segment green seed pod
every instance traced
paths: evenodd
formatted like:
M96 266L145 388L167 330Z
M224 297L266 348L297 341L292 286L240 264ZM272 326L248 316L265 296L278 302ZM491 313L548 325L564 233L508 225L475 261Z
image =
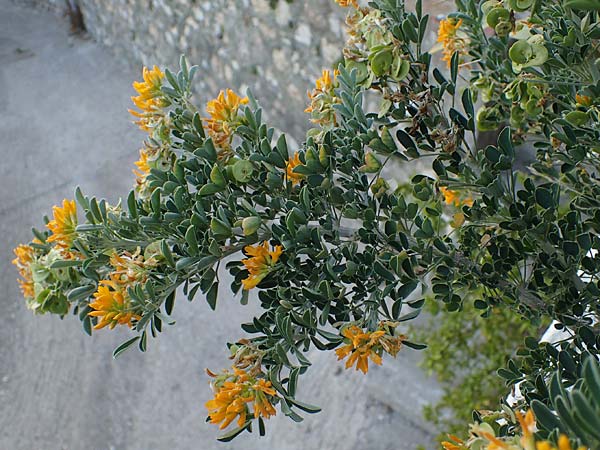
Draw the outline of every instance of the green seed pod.
M533 98L526 102L525 106L525 110L527 114L534 117L539 115L542 113L543 109L539 106L538 101L537 99Z
M502 7L495 7L489 11L486 17L486 22L491 28L495 28L498 23L502 21L510 21L510 11Z
M497 0L489 0L484 2L481 6L482 14L487 15L492 9L497 8L502 6L501 2Z
M496 33L499 37L505 37L509 35L509 34L512 30L512 24L508 21L500 21L494 28L494 29Z
M329 163L329 153L323 145L322 144L319 148L319 161L324 168L328 167Z
M232 172L234 177L237 181L242 183L246 183L251 180L254 168L251 162L246 160L239 160L232 166Z
M242 228L244 236L249 236L255 233L259 228L262 222L261 218L254 216L250 216L252 217L247 217L242 220Z
M498 127L502 121L502 117L498 108L496 107L483 107L478 110L476 117L477 125L478 130L483 131L495 131Z
M381 76L389 72L391 66L393 61L393 57L392 53L390 49L385 49L370 55L369 58L371 65L371 69L373 73L377 76Z
M588 113L581 111L572 111L565 115L565 119L571 124L578 127L584 126L589 120L589 116Z
M523 65L527 63L531 59L533 55L533 49L531 43L530 45L528 41L522 40L514 43L511 47L509 51L509 58L515 63Z
M535 0L509 0L509 6L514 10L520 12L526 11L528 9L533 5L534 1Z
M394 62L393 68L392 75L395 80L399 81L405 78L408 74L410 70L410 65L409 61L403 59L398 56Z
M525 121L525 110L520 107L521 106L515 105L511 108L510 121L510 123L512 127L517 128L521 128Z

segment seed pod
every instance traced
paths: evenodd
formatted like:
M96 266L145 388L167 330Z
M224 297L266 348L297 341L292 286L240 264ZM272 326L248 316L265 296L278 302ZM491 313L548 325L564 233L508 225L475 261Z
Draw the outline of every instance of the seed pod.
M234 164L232 168L232 172L234 177L237 181L242 183L246 183L251 180L252 175L254 167L251 162L246 160L239 160Z
M262 222L260 218L255 216L250 216L252 217L247 217L242 220L242 229L245 236L253 235L259 228Z
M491 9L488 13L486 17L486 22L491 28L495 28L498 23L502 21L510 21L510 11L502 7L496 7Z

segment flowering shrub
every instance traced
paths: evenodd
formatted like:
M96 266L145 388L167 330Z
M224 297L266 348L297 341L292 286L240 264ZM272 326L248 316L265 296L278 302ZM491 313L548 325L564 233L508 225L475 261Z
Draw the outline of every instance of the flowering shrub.
M515 410L533 410L539 423L535 437L532 414L516 422L510 412L477 414L470 441L453 438L445 448L571 448L571 444L600 448L600 375L595 361L600 353L598 319L600 226L599 133L598 3L594 0L539 1L533 0L457 0L457 11L441 22L438 44L449 67L439 70L423 43L429 19L418 0L412 13L398 0L374 0L365 8L353 0L337 2L349 10L344 62L334 71L324 71L310 95L309 113L314 126L300 148L288 148L286 138L264 123L260 107L250 92L244 98L228 89L199 110L191 101L190 85L197 70L182 59L179 73L145 68L142 82L134 83L137 124L149 133L136 164L136 185L125 201L114 206L76 190L75 199L53 209L53 218L29 245L16 248L16 260L27 305L37 313L78 314L85 330L129 326L134 336L115 350L115 357L136 342L142 351L169 321L178 288L191 300L200 292L214 310L219 289L227 289L218 276L223 264L234 279L228 287L245 304L253 290L263 313L241 327L246 335L228 344L232 368L210 374L215 397L207 403L209 421L229 431L219 439L228 441L258 421L259 432L277 410L299 422L301 411L314 413L320 409L295 398L300 376L310 377L308 349L334 350L343 365L363 372L404 350L424 348L402 328L419 314L427 292L450 313L469 301L485 318L501 307L510 309L532 323L551 318L566 336L558 342L540 344L533 338L498 372L511 386L519 383L522 396ZM410 166L418 159L430 162L431 172L414 176L408 189L389 176L390 164ZM480 146L478 131L498 130L496 145ZM374 109L366 107L365 94L379 101Z

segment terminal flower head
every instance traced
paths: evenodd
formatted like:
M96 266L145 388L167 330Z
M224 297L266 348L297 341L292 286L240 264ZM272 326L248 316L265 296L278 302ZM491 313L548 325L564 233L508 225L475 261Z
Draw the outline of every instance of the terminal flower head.
M281 246L277 245L271 250L269 250L269 243L265 240L263 244L259 244L254 246L247 246L243 249L250 258L241 260L250 275L242 281L243 289L249 290L257 286L272 270L278 261L283 251Z
M16 267L21 277L18 281L23 295L26 299L32 299L34 296L34 285L31 264L35 258L34 250L31 246L20 244L13 250L16 257L12 262Z
M286 165L286 175L288 180L292 182L294 185L299 183L303 178L303 174L295 173L294 170L295 167L303 165L300 159L298 152L295 152L293 157L289 159Z
M445 441L441 442L442 446L445 450L462 450L467 448L465 445L464 441L459 438L451 434L447 436L449 437L450 441Z
M143 82L133 81L133 86L139 95L131 98L132 100L137 107L143 111L152 111L155 107L160 106L163 95L161 91L162 81L164 77L164 73L155 65L153 69L143 68Z
M339 101L334 93L338 83L336 79L339 74L339 70L335 70L333 74L328 70L323 70L321 77L316 80L314 89L307 93L311 103L305 110L306 113L311 113L311 122L322 125L335 125L335 111L332 106Z
M129 297L125 288L119 284L118 280L113 280L101 280L96 293L94 293L94 301L90 303L90 307L95 310L89 313L89 316L101 318L94 329L100 329L108 326L111 330L117 325L123 325L132 326L132 320L139 320L140 316L133 311Z
M449 189L445 187L440 187L440 191L443 195L444 201L447 205L453 205L456 207L460 207L464 205L471 207L473 204L473 200L470 196L461 200L460 192Z
M355 8L358 8L358 5L357 0L335 0L337 4L338 4L343 7L347 7L351 6Z
M46 226L53 233L48 237L47 241L55 244L56 247L62 250L68 251L76 234L75 230L78 223L75 201L64 199L62 206L53 206L53 218Z
M366 331L356 325L351 325L343 329L341 333L345 340L346 344L335 351L339 361L348 357L345 366L348 369L356 364L356 370L360 370L365 374L368 372L369 360L378 365L382 364L382 355L384 351L395 357L401 348L402 342L407 338L401 335L395 336L388 334L387 325L396 325L392 323L388 324L383 324L375 331L370 332Z
M151 131L161 120L164 116L162 109L170 104L161 90L164 74L156 65L151 69L143 67L143 81L137 81L133 82L133 86L139 95L130 97L136 106L141 112L130 109L129 112L140 119L136 122L143 131Z
M242 123L242 119L239 114L239 110L241 106L247 104L249 100L247 97L240 97L230 89L226 91L221 91L216 99L211 100L207 103L206 110L210 117L204 119L208 129L208 132L216 145L222 148L229 148L233 134L238 126Z
M466 52L466 36L462 34L459 30L464 20L460 19L449 18L441 20L439 25L437 42L441 43L443 48L443 55L442 60L447 62L448 66L450 66L451 58L455 52L464 53Z
M276 395L276 391L271 387L271 382L264 379L251 376L245 370L234 368L234 374L226 371L219 375L208 373L216 379L212 384L214 394L214 398L208 401L205 405L208 411L210 423L219 424L219 428L224 429L237 418L237 425L241 427L247 422L249 416L256 418L261 417L267 419L276 414L275 410L271 402Z

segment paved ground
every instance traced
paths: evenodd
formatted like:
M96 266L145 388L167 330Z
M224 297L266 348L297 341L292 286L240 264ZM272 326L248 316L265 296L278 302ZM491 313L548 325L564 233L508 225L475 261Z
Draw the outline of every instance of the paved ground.
M346 449L414 449L419 443L431 447L432 432L421 422L420 407L440 394L436 385L415 368L418 353L407 350L367 375L342 370L332 354L314 354L314 365L298 391L304 400L324 406L323 412L296 425L280 415L270 421L267 438L249 434L227 445L215 442L216 430L204 422L205 412L203 405L210 395L203 368L217 369L226 365L224 342L239 335L238 324L252 317L252 307L242 307L230 298L221 298L218 312L213 314L202 300L191 304L180 300L176 308L177 325L151 344L146 355L133 350L115 361L111 357L112 349L128 336L123 330L101 331L91 338L84 335L76 318L34 317L23 305L15 280L17 271L9 264L15 244L28 241L30 225L40 225L42 216L65 197L71 197L74 185L113 201L126 194L133 180L131 168L143 136L132 124L128 112L131 80L138 78L139 69L116 61L110 52L91 41L69 36L66 21L49 13L15 6L7 0L0 0L0 236L0 284L5 294L0 297L0 309L3 321L0 331L0 450L55 450L272 449Z

